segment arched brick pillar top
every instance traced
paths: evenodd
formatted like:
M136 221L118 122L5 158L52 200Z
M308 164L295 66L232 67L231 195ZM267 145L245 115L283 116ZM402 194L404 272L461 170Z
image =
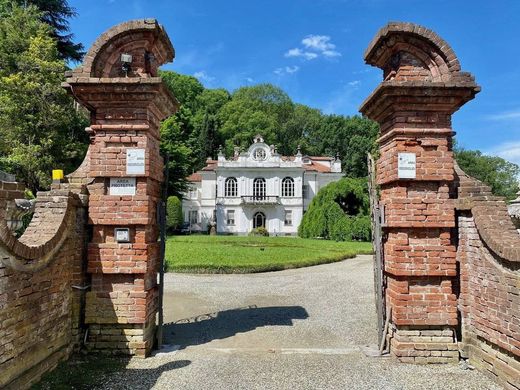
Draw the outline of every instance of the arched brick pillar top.
M461 69L459 61L451 47L440 37L434 32L422 26L410 23L392 22L380 29L366 50L364 58L366 63L384 69L384 80L423 81L448 81L452 79L454 74L459 73Z
M93 77L104 78L125 76L120 58L123 53L132 55L131 71L127 73L129 77L156 77L158 66L173 61L175 54L174 49L170 40L163 27L154 19L144 19L125 22L113 27L101 35L92 46L85 57L83 65L79 73Z

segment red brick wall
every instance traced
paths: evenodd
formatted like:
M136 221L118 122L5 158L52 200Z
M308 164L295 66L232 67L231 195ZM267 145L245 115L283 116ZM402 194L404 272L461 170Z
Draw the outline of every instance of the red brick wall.
M24 197L22 184L0 182L0 246L2 250L0 257L16 258L15 263L20 267L35 267L36 270L27 272L14 269L10 261L0 261L0 386L16 389L25 388L30 384L38 380L43 373L54 368L59 361L68 357L81 338L80 323L82 291L71 286L83 286L85 282L84 263L86 213L80 198L67 190L58 188L38 195L35 213L30 225L19 240L15 240L5 224L7 202ZM57 253L47 259L49 251L57 249Z
M516 231L507 213L506 203L501 199L492 196L489 188L469 177L459 170L460 188L459 186L458 215L459 241L457 259L460 263L460 298L458 304L462 320L462 345L465 356L469 358L471 363L509 389L520 389L520 235Z

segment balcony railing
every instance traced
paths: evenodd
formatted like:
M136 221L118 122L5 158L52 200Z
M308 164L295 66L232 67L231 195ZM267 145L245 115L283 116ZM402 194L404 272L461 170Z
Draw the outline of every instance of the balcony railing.
M242 196L242 204L260 205L279 204L279 196Z

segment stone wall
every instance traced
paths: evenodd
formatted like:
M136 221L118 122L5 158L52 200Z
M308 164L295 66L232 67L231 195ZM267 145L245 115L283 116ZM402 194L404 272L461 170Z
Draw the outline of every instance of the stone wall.
M460 295L458 304L461 315L462 339L462 353L476 367L495 379L507 389L520 389L520 237L509 217L504 199L492 196L491 189L457 169L459 180L457 208L458 212L458 234L459 238L457 259L460 264Z
M66 359L82 339L82 304L84 291L76 288L86 285L84 261L86 245L85 228L86 224L85 197L80 187L71 191L67 184L55 185L51 191L38 193L33 217L29 226L20 238L16 239L6 224L7 215L14 206L14 199L24 198L23 184L0 181L0 388L23 389L38 380L43 373L54 368L60 360Z

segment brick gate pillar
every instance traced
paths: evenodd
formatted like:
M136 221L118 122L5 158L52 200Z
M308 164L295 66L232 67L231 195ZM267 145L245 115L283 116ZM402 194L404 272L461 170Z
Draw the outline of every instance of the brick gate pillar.
M458 319L457 304L458 286L455 241L457 237L455 229L456 223L453 197L454 165L452 138L451 115L480 91L471 74L461 71L459 62L450 46L435 33L423 27L408 23L390 23L379 31L365 52L365 62L384 70L384 80L359 108L364 115L380 124L379 150L380 154L377 164L377 182L380 187L380 201L384 208L384 269L387 280L386 293L387 307L391 308L391 352L403 361L421 363L458 361L457 334Z
M158 294L156 278L159 262L158 230L156 210L160 199L163 176L163 163L159 149L159 123L176 110L177 102L157 75L157 67L174 59L174 49L164 29L153 18L120 24L101 35L88 52L82 66L70 73L64 85L76 100L91 112L91 125L87 130L90 134L91 142L85 161L74 175L87 177L89 194L89 222L92 227L92 236L88 249L88 272L91 277L91 290L87 293L85 321L89 326L88 347L93 350L111 350L144 357L153 346Z

